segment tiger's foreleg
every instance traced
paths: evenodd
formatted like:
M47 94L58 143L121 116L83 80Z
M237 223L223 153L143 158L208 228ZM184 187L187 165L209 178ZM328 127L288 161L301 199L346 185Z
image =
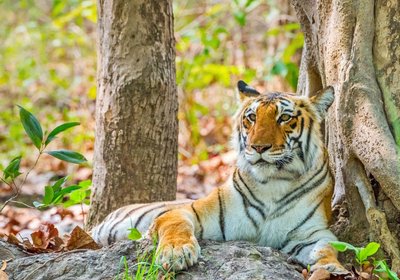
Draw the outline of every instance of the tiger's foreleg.
M309 253L309 258L308 262L311 267L311 271L314 271L320 268L324 268L330 272L337 274L347 274L348 272L339 262L337 258L337 250L332 247L327 240L320 240L314 246Z
M157 238L159 242L158 243L157 251L159 263L176 271L185 269L197 262L197 260L200 254L200 248L195 235L195 219L192 212L187 209L175 209L161 216L155 220L149 229L148 234L150 238Z

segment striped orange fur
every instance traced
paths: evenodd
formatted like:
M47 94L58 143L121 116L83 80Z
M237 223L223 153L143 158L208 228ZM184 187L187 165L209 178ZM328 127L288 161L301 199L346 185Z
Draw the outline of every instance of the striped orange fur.
M337 273L347 272L336 259L337 252L327 243L337 239L328 229L331 209L330 205L333 188L333 180L329 171L327 151L321 138L320 125L334 99L332 87L325 88L311 98L302 97L289 93L274 92L261 94L240 80L238 84L239 107L235 117L235 125L232 140L233 146L238 152L236 168L227 182L204 198L193 201L164 202L126 206L110 214L105 221L94 229L93 236L98 243L104 246L127 237L128 228L134 227L144 232L148 231L148 237L158 237L158 248L162 251L158 261L177 270L184 269L196 263L200 254L199 239L228 240L245 240L277 249L290 254L306 265L310 265L313 270L322 267Z

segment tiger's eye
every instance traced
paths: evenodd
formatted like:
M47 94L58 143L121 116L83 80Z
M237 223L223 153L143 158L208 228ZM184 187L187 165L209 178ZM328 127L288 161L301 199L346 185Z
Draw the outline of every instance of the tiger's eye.
M249 120L253 122L256 120L256 115L254 114L250 114L247 116L248 120Z
M283 114L283 116L282 114L280 118L281 120L282 121L287 121L291 119L291 116L287 114Z

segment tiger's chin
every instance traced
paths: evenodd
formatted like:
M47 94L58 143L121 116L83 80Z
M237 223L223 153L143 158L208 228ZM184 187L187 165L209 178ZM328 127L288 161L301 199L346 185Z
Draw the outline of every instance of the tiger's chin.
M265 183L271 180L293 180L300 177L306 170L306 168L303 161L302 161L296 156L291 158L290 162L281 159L267 160L260 158L255 160L249 159L243 156L239 156L237 163L237 165L240 169L250 173L254 176L255 179L261 183Z

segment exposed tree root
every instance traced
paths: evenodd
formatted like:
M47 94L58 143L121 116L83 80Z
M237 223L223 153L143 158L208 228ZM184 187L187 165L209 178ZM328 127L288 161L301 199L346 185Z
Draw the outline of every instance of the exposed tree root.
M400 216L399 148L396 143L396 137L400 142L400 125L395 117L400 111L400 102L387 102L398 100L400 63L398 59L400 52L399 44L400 30L393 18L395 13L399 14L397 2L390 0L385 1L361 0L348 1L312 0L293 0L292 2L300 23L305 39L298 89L298 94L311 96L323 86L333 85L335 89L335 102L329 112L325 131L330 157L330 165L336 179L333 203L340 203L346 198L348 206L350 223L355 226L368 221L370 238L378 241L391 258L393 268L400 269L399 241L389 229L386 214L392 211L391 216ZM395 207L387 210L382 202L378 205L370 182L366 174L367 169L379 183L382 190ZM373 19L375 15L381 19L385 19L385 23ZM386 37L394 38L397 43L393 44ZM362 240L366 243L372 240Z

